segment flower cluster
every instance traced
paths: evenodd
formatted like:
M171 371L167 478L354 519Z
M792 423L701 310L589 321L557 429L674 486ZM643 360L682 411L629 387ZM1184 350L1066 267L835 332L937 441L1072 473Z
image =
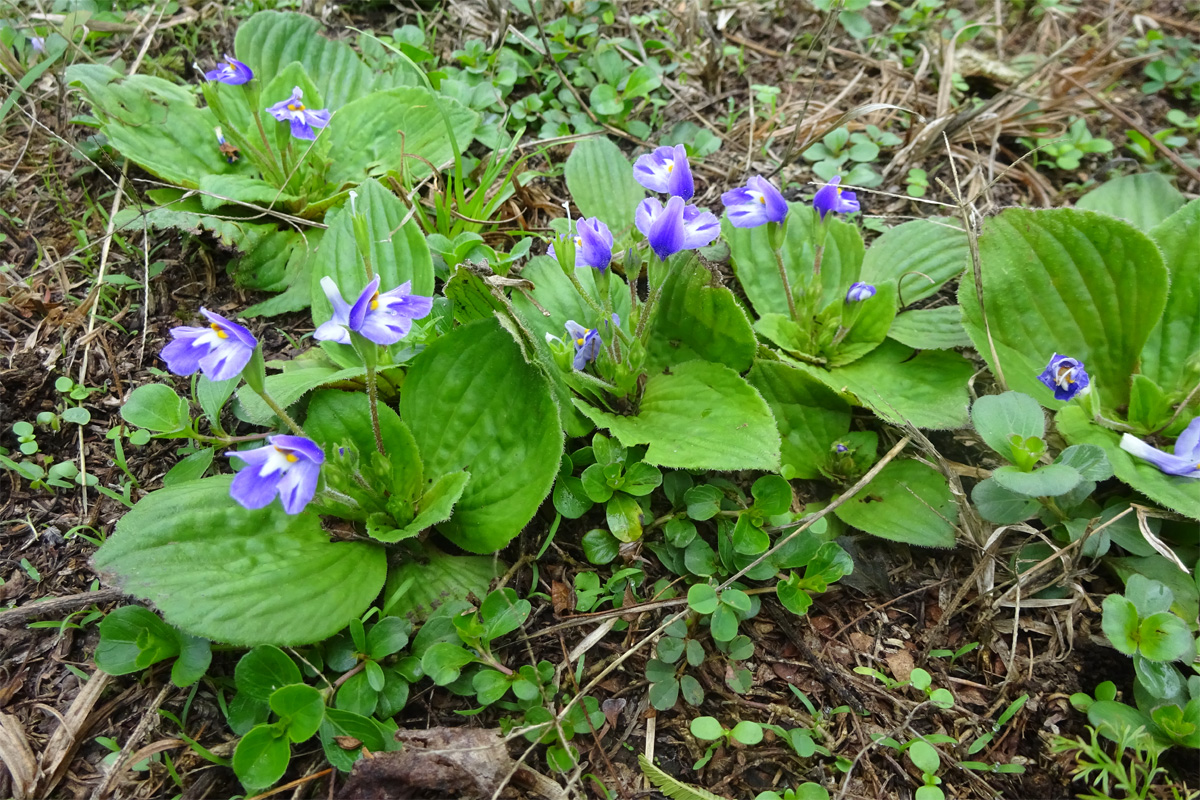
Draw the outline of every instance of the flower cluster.
M289 123L292 136L298 139L309 141L317 139L315 129L327 127L332 113L325 109L310 109L303 103L303 93L302 88L295 86L290 97L266 108L267 113L271 114L277 121ZM226 54L223 63L214 69L205 72L205 79L233 86L248 84L254 77L253 70L246 64Z
M268 437L268 446L244 451L230 451L225 454L248 465L234 477L230 492L233 499L247 509L264 508L278 495L287 514L298 514L314 497L325 453L312 439L298 435L277 435ZM333 318L317 328L314 338L349 344L351 330L378 345L394 344L409 333L414 320L427 316L432 311L432 298L412 295L410 281L386 292L379 292L380 278L375 276L352 305L346 303L332 278L324 277L321 284L334 309ZM160 352L171 373L190 376L199 370L209 381L223 381L239 377L253 358L259 343L248 329L202 307L199 312L210 322L207 327L179 326L171 329L172 340ZM598 341L584 361L594 359ZM254 390L264 391L247 378Z
M656 198L647 198L640 203L635 214L635 225L647 239L653 252L663 261L677 252L706 246L716 238L720 230L719 221L712 213L686 203L694 194L694 184L683 144L672 147L660 147L652 153L639 157L634 167L634 177L644 187L652 191L667 193L671 195L665 205Z

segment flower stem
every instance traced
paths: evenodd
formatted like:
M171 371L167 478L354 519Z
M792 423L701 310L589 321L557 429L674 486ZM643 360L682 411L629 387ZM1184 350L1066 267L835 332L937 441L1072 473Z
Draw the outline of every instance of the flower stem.
M305 436L303 429L291 417L271 396L265 389L255 389L265 403L293 432L296 436Z
M649 317L662 291L662 284L657 285L647 299L641 310L635 335L636 339L641 339L646 328Z
M823 241L822 243L818 244L815 249L813 274L814 278L819 277L825 246Z
M573 270L567 272L567 276L575 288L592 310L600 316L600 321L611 320L611 315L606 317L604 309L600 305L583 287ZM616 333L627 344L629 340L626 333L618 327L614 326Z
M376 448L380 454L386 456L384 445L382 439L378 411L376 372L374 364L368 364L366 370L367 385L370 413Z
M254 119L262 141L266 155L270 159L272 167L278 167L279 171L279 178L281 182L286 175L286 171L281 163L278 163L274 152L271 148L268 142L264 127L257 107L252 107L252 114Z
M775 248L774 253L778 270L782 283L790 314L793 320L798 324L800 322L792 291L785 267L780 248Z

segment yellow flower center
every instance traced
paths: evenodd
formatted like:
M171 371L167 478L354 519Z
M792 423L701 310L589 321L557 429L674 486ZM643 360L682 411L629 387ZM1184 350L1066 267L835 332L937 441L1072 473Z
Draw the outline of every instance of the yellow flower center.
M666 166L668 173L671 173L673 170L673 165L674 167L673 161L667 161Z
M299 104L289 103L287 108L292 111L302 111L306 110L304 105L301 103Z
M580 337L582 338L577 338L575 341L577 345L582 346L585 342L585 338Z
M574 237L574 242L576 247L582 247L583 241L581 236Z
M373 295L368 307L372 310L376 310L379 304L378 301L379 293L377 290Z
M1057 384L1064 389L1075 382L1072 372L1072 367L1064 365L1062 365L1057 369L1056 382Z
M211 329L215 331L219 338L223 339L227 339L228 335L220 325L216 323L213 323L210 325Z

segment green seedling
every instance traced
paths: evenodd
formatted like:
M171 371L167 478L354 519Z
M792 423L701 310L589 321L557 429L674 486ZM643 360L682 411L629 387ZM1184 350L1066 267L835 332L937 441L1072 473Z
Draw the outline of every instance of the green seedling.
M703 716L693 719L690 725L690 731L698 740L711 742L706 753L693 766L693 770L699 770L710 761L718 748L735 743L742 746L751 746L759 744L763 738L763 726L755 722L744 720L739 722L732 728L725 728L715 717Z

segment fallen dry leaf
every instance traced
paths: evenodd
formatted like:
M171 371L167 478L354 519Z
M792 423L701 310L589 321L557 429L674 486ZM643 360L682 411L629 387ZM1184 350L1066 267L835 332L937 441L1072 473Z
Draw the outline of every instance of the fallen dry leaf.
M553 608L556 615L561 615L574 609L574 593L572 587L568 584L562 581L554 580L551 587L551 596Z
M513 770L514 764L498 731L489 729L449 728L439 727L426 730L400 730L395 736L404 746L403 750L376 754L356 762L350 777L338 796L340 800L400 800L429 793L444 798L490 798L502 788L505 780ZM549 800L561 800L566 796L556 782L522 766L513 775L514 791L521 797L543 797Z
M908 681L915 666L911 654L906 650L899 650L899 651L887 654L885 658L893 677L899 681Z
M27 740L22 725L16 717L0 713L0 760L7 768L12 780L12 788L14 800L26 800L31 797L37 771L37 764Z

